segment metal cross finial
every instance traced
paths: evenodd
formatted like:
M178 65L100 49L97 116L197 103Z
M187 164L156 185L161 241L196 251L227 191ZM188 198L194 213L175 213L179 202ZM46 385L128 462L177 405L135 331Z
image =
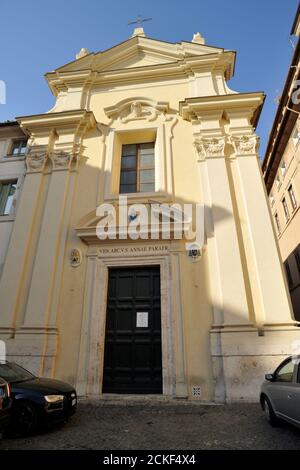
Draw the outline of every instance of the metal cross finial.
M132 21L129 22L128 25L135 24L136 24L140 27L142 24L144 22L152 20L152 18L148 17L149 18L144 18L140 15L138 15L136 20Z

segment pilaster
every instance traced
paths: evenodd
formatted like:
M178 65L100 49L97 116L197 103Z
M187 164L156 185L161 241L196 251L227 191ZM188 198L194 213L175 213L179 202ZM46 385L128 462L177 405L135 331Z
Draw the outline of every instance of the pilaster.
M232 190L228 175L226 160L227 146L227 137L222 120L223 110L216 106L210 110L205 106L197 105L196 99L186 99L181 108L181 114L192 122L193 128L194 143L199 167L200 182L204 196L205 214L205 224L208 248L211 284L210 285L211 299L214 316L213 322L215 327L227 325L250 325L249 309L244 277L244 273L237 231L237 217L232 196Z
M8 339L7 350L10 357L18 356L21 350L24 354L23 363L29 358L35 373L52 376L58 341L57 319L59 292L61 284L62 264L66 235L66 225L69 215L73 184L70 185L70 179L74 179L82 149L82 140L86 132L97 124L92 113L80 110L71 112L55 113L19 118L20 125L30 137L29 144L29 152L26 158L27 172L7 258L0 286L2 292L3 310L1 306L1 334ZM11 279L14 279L14 289L11 289Z
M299 329L291 317L291 310L284 275L271 219L257 153L258 139L253 130L264 98L261 93L251 93L187 99L181 103L181 115L192 122L195 148L198 156L200 178L206 207L205 223L209 257L212 302L214 311L214 323L210 337L216 401L229 401L257 400L260 385L265 371L274 369L281 359L292 353L294 347L299 341ZM234 322L234 311L242 319L243 323ZM219 112L219 125L216 119ZM244 369L248 374L241 374Z
M175 378L175 396L179 398L186 398L188 395L187 372L186 362L185 333L185 326L182 299L181 288L182 284L181 279L180 256L181 250L176 248L176 243L171 250L171 276L173 288L174 318L175 332L174 330L175 344L175 371L176 369Z
M55 328L56 324L57 308L51 308L53 301L57 296L55 291L61 287L55 283L56 276L60 276L61 265L59 261L63 255L63 244L61 238L65 230L63 230L69 192L70 172L76 170L81 153L81 141L87 130L94 126L95 122L91 114L81 110L75 116L70 113L62 123L56 122L54 147L49 155L51 165L51 175L45 207L33 270L23 328Z
M264 325L291 325L295 324L293 317L286 285L284 272L273 227L261 170L259 158L257 153L259 141L249 121L245 122L246 111L243 116L233 110L228 110L227 115L229 123L230 142L233 150L231 157L236 169L236 189L243 218L244 239L248 269L252 290L252 295L255 313L255 322L259 328L264 328Z
M37 222L36 218L43 188L44 178L44 171L48 156L48 150L46 146L40 146L40 147L30 151L26 159L27 171L24 181L17 214L12 233L0 284L1 312L1 324L0 329L1 333L9 336L14 333L18 318L17 317L20 309L21 293L28 268L27 258L32 242L32 236ZM12 290L12 279L14 288Z

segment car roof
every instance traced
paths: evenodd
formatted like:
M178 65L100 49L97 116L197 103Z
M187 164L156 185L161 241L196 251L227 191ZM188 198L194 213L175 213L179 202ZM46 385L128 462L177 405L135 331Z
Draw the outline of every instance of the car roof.
M3 360L1 361L0 359L0 366L3 365L18 365L16 362Z
M284 364L290 361L291 361L295 364L294 365L298 366L300 362L300 355L296 354L292 355L290 355L288 356L280 362L276 368L276 370L282 366Z

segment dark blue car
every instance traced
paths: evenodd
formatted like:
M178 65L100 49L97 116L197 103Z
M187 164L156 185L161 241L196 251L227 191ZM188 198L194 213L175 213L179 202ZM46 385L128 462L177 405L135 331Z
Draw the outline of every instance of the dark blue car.
M61 381L52 379L36 377L22 367L12 362L0 363L0 378L4 379L9 384L12 403L12 430L13 434L22 436L30 434L35 431L38 426L53 423L65 421L76 411L77 401L76 390L70 385Z
M7 430L9 425L11 424L12 416L12 401L10 397L10 387L8 383L2 379L0 377L0 439L2 435L6 430Z

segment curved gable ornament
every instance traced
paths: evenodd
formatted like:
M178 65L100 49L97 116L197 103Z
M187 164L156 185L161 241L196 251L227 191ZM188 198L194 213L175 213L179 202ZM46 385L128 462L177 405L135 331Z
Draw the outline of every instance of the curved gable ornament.
M153 121L158 117L158 115L167 113L169 109L169 103L167 102L151 100L151 99L140 97L136 97L123 100L116 104L116 105L104 108L104 111L107 117L113 120L119 119L122 123L126 123L130 121L144 120Z

